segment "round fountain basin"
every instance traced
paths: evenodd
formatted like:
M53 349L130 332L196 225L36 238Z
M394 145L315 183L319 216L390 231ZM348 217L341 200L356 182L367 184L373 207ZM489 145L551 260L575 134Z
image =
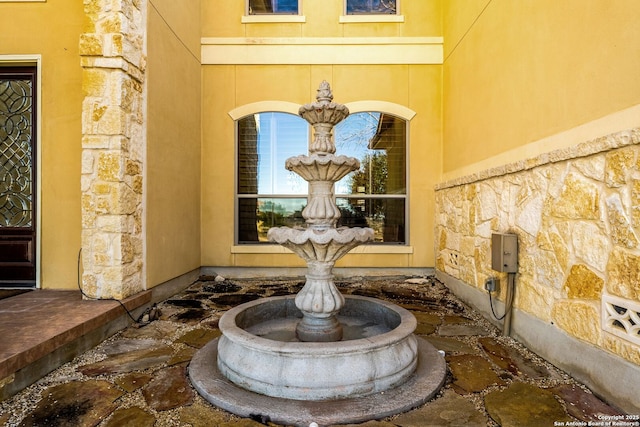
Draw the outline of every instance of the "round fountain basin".
M217 367L226 378L242 388L268 396L299 400L325 400L368 395L381 392L402 384L414 373L417 364L418 344L413 332L416 326L415 317L405 309L387 302L371 298L356 296L346 296L344 306L337 317L345 330L343 341L334 342L298 342L295 336L295 327L302 315L295 305L293 296L262 299L243 304L230 310L221 317L219 326L223 334L218 343Z

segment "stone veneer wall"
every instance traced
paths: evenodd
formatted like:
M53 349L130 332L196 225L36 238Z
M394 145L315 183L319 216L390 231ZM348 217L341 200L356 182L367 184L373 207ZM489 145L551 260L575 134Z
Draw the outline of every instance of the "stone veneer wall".
M82 254L84 272L82 278L83 289L89 297L122 299L144 289L143 267L143 172L145 153L145 101L145 60L146 0L84 0L84 8L89 24L80 39L80 48L84 94L82 125Z
M518 235L519 255L519 270L516 276L515 307L530 314L578 339L613 353L640 366L640 323L638 319L640 298L640 129L633 129L582 143L574 147L560 150L441 184L436 189L436 269L484 292L484 281L491 276L500 276L500 299L504 301L506 289L506 273L498 273L491 269L491 233L514 233ZM608 314L605 303L612 299L618 309ZM609 332L605 331L603 319L609 319Z

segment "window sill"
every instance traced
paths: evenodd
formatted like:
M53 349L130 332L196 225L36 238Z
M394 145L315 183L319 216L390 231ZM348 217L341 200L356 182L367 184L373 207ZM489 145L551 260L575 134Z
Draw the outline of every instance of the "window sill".
M343 15L339 17L339 23L400 23L404 22L404 15L396 15L384 14L378 15L374 14L372 15Z
M306 22L306 17L303 15L246 15L241 17L241 23L245 24L246 23L302 23Z
M363 245L353 249L348 253L353 254L413 254L413 247L406 245ZM273 244L266 245L255 244L257 245L246 244L248 245L235 245L231 247L231 253L236 254L290 254L294 252L282 246Z

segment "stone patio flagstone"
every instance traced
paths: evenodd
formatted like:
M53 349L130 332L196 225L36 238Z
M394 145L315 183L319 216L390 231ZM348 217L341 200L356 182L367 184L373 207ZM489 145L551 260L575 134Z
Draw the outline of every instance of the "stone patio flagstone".
M81 426L86 427L98 425L102 420L117 408L116 400L123 395L122 391L109 382L101 380L92 380L88 381L76 381L58 385L42 391L42 398L35 409L20 422L20 427L34 427Z
M548 369L536 365L529 360L524 359L514 348L504 346L495 339L491 337L483 337L478 340L483 349L492 361L500 368L509 372L514 375L524 375L530 378L540 378L552 375Z
M597 422L603 420L602 416L608 416L623 415L623 413L608 405L592 394L587 392L581 388L574 384L563 384L550 389L565 401L568 414L582 421L588 422L590 421Z
M434 336L427 336L426 339L439 350L445 351L445 353L460 353L473 354L478 352L478 350L468 344L464 342L454 338L450 338Z
M153 415L139 407L130 407L116 410L108 421L104 425L104 427L154 427L157 421Z
M564 411L562 406L555 398L551 391L530 384L515 382L503 390L493 391L485 396L485 403L487 411L492 418L502 427L537 427L551 425L556 422L561 423L567 423L573 419Z
M120 354L108 358L102 361L86 365L79 369L84 375L93 376L108 374L126 373L150 368L155 366L159 366L170 358L174 351L170 346L163 346L158 348L138 350Z
M194 393L186 377L186 371L185 367L179 366L158 370L151 381L143 390L144 397L148 405L155 410L160 411L164 411L192 403L194 397Z
M454 323L456 324L447 324L443 325L438 328L438 334L442 336L472 336L477 335L486 336L490 335L489 331L485 327L477 325L472 325L460 324Z
M486 426L488 421L486 415L478 410L474 404L448 389L439 399L428 403L422 407L413 411L403 414L394 419L393 422L396 426L404 427L449 426L482 427Z
M132 425L137 427L158 426L191 425L197 427L257 427L264 425L252 419L242 419L210 405L194 393L185 373L185 367L196 349L218 334L217 321L226 308L215 304L204 290L227 290L231 293L240 293L263 286L265 296L294 292L299 288L300 279L216 281L199 281L171 299L192 298L194 294L202 294L203 320L186 322L178 316L195 309L160 303L163 318L140 328L133 325L9 399L0 403L0 426L87 426L110 427ZM340 284L345 293L362 294L400 302L403 307L410 307L426 331L436 325L436 330L423 336L437 348L446 352L449 374L443 390L433 400L404 414L358 425L364 427L536 426L552 426L554 421L598 421L598 415L621 415L620 411L597 398L579 383L529 351L511 338L500 336L500 331L453 297L443 285L431 278L429 284L407 283L401 278L344 281ZM380 291L384 283L386 294Z
M130 393L142 387L148 383L152 379L152 375L147 373L134 372L118 378L114 380L117 385L125 391Z
M453 384L458 392L462 394L479 392L490 386L496 386L504 385L504 381L499 377L487 360L477 355L455 355L446 357L449 368L454 378Z
M221 334L219 330L206 329L202 328L198 328L190 331L179 337L176 341L178 343L183 343L192 347L196 348L200 348L202 347L215 338L219 337Z

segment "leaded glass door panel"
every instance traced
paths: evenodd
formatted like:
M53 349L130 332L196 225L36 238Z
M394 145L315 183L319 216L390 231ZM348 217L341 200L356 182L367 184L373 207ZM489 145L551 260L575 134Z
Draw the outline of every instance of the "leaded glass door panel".
M35 286L36 232L35 151L35 97L36 69L32 67L21 67L17 68L0 68L0 287Z

